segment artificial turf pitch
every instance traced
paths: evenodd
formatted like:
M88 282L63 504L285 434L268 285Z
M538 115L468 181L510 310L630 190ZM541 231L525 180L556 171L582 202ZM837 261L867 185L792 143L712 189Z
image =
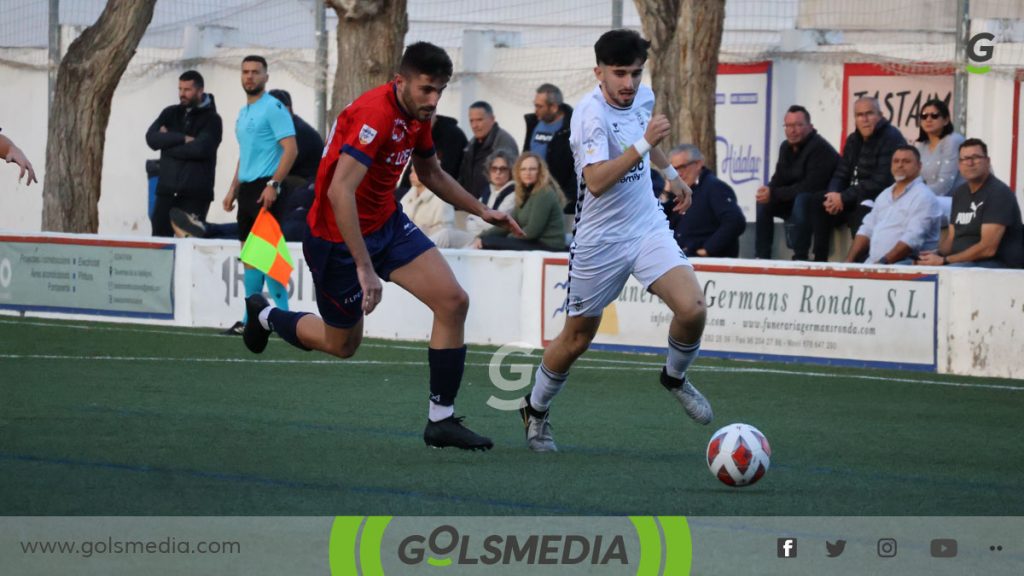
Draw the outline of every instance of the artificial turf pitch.
M519 415L488 407L489 396L510 399L526 392L504 392L492 384L487 369L495 348L472 345L457 408L471 428L495 439L495 449L486 453L427 449L421 439L426 417L426 344L368 340L351 361L297 351L274 337L264 355L248 354L238 337L219 336L210 330L6 317L0 318L0 515L407 515L1024 515L1022 427L1024 382L928 374L699 359L690 375L715 408L715 421L706 428L693 423L657 381L661 357L591 351L582 358L551 411L558 454L533 454L525 448ZM771 470L758 485L737 490L720 484L708 471L703 452L713 430L732 422L752 423L767 435L773 450Z

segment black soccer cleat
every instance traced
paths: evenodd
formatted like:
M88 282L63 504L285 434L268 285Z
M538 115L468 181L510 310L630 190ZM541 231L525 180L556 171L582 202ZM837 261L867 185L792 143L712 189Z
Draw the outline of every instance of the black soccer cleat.
M270 305L267 299L261 294L256 294L246 298L247 323L244 325L243 338L246 347L253 353L262 353L267 345L271 331L263 328L259 320L259 313Z
M491 439L479 435L462 425L463 417L455 417L454 415L436 422L428 421L424 433L424 441L428 446L436 448L454 447L465 450L489 450L494 446Z

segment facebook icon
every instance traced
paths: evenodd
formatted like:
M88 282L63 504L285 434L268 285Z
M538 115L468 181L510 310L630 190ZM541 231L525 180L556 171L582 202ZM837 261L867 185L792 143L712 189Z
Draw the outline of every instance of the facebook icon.
M779 558L793 558L797 557L797 539L793 538L779 538L777 541L777 554Z

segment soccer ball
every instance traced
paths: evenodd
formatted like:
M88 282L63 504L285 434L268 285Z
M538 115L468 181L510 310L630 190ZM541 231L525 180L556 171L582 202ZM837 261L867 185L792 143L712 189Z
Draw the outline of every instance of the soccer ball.
M730 486L737 487L752 485L762 478L770 466L771 449L765 436L755 427L741 423L735 423L723 427L713 434L706 451L708 468L722 482Z

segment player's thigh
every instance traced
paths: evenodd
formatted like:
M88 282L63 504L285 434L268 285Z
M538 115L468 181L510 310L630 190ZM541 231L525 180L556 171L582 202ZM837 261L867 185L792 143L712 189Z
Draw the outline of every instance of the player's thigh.
M704 294L692 267L682 266L676 266L667 271L650 286L649 290L663 300L676 316L688 317L705 313L705 301Z
M692 265L676 243L669 229L653 233L644 239L640 244L633 273L645 288L663 300L676 315L687 316L704 312L704 299L703 292L694 272Z
M436 247L423 251L410 262L390 272L390 280L403 288L434 311L460 309L468 304L468 297L459 284L447 262Z

